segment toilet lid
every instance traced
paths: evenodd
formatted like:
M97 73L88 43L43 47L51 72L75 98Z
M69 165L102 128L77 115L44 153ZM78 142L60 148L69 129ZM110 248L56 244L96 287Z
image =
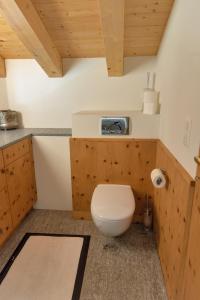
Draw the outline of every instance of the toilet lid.
M91 206L91 210L93 214L100 218L111 220L119 220L127 218L134 214L135 207L135 201L133 193L131 187L127 185L101 184L96 187L93 194L92 199Z

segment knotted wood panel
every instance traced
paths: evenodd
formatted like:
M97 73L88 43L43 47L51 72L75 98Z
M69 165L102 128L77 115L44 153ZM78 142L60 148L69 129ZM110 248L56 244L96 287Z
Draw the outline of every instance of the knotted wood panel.
M159 140L157 150L157 156L156 167L161 168L166 174L168 181L166 188L162 189L155 189L154 210L154 227L156 234L157 245L164 277L169 299L178 300L183 300L183 277L186 259L186 253L189 235L194 188L194 182L192 178L163 144Z
M115 139L105 138L107 139L79 138L71 138L70 143L72 176L73 206L74 214L80 218L86 217L90 212L90 205L93 192L95 188L98 184L127 184L131 186L135 196L136 204L136 210L134 216L134 221L142 221L145 204L144 200L146 192L151 200L153 197L153 188L150 177L151 170L155 167L156 153L156 140Z

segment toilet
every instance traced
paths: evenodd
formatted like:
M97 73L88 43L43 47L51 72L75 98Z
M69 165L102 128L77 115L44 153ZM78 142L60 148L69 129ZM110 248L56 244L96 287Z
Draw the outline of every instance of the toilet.
M92 218L94 222L97 227L104 235L108 236L113 237L121 235L130 227L135 209L135 199L132 191L131 186L127 185L109 184L99 184L95 189L93 193L91 204L91 212Z

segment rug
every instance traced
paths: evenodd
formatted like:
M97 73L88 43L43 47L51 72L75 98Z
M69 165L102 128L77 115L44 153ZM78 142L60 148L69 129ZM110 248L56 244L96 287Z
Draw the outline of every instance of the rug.
M80 296L86 262L90 239L90 236L74 235L46 234L40 233L26 233L24 237L3 269L0 275L0 299L9 300L79 300Z

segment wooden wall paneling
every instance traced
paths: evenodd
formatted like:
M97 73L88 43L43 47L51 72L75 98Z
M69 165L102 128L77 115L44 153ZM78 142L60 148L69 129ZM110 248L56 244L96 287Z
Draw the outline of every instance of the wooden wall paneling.
M185 268L184 281L183 287L184 289L182 297L183 300L200 299L200 255L199 257L200 249L200 241L199 237L200 227L200 168L199 164L197 168L196 185L194 199L193 207L192 211L191 224L189 235L189 239L187 253Z
M88 140L84 143L80 143L77 141L73 144L70 139L70 148L71 162L73 170L72 174L72 178L73 194L72 193L73 201L73 209L76 211L90 211L90 196L93 191L93 187L96 183L97 163L97 151L92 144ZM92 164L87 162L88 158Z
M44 70L50 77L58 77L62 76L62 62L61 57L40 18L35 8L30 0L10 0L8 1L0 0L0 6L1 12L9 24L11 26L25 46L32 54L36 60Z
M169 298L175 300L182 299L183 283L183 277L189 231L194 189L194 183L191 177L183 168L161 142L158 141L156 166L164 170L169 178L168 186L164 189L155 191L154 210L154 225L159 255Z
M136 211L134 215L134 221L142 221L144 205L144 198L146 191L152 199L153 197L153 189L150 178L150 171L155 167L156 151L156 140L145 140L123 139L94 139L70 138L70 149L72 173L73 206L74 212L74 216L79 217L88 217L90 210L91 197L96 186L101 183L128 184L132 186L136 199Z
M109 0L111 1L103 0L99 0L100 12L104 42L105 46L105 52L107 65L108 75L111 76L119 76L123 75L124 55L124 12L125 0Z

